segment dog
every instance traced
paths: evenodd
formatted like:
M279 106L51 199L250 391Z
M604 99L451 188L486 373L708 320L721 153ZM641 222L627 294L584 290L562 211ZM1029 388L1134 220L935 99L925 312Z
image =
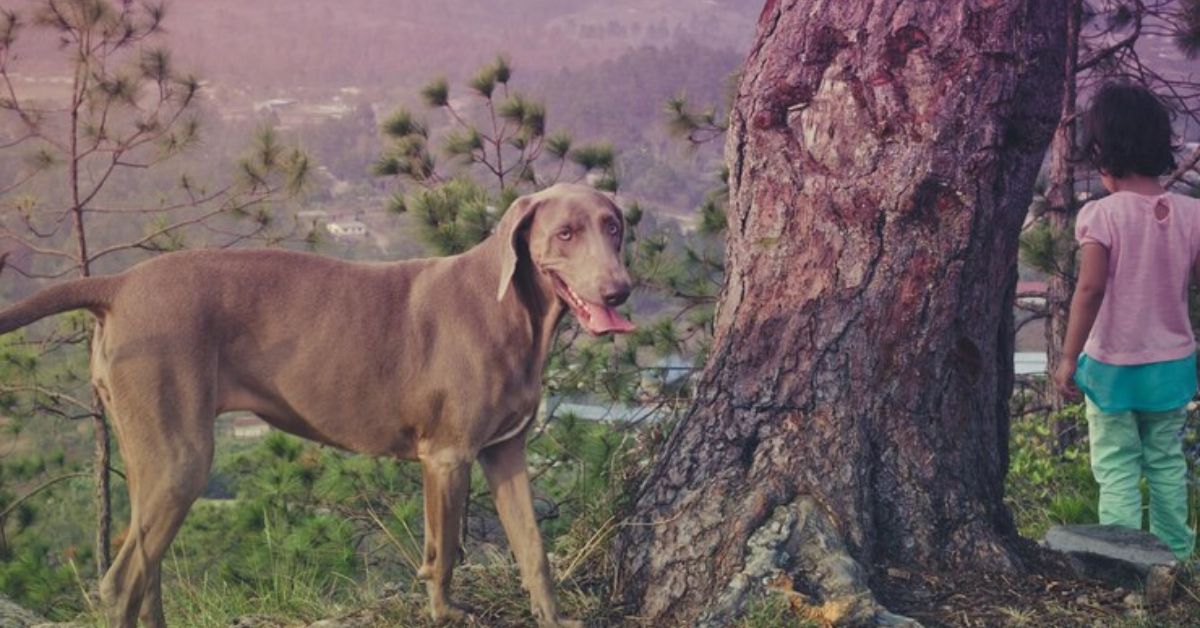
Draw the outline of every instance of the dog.
M130 533L100 584L101 598L111 626L165 626L160 586L161 560L191 505L205 488L213 456L215 416L222 411L250 411L282 431L351 451L420 461L423 473L425 536L420 578L425 579L434 620L457 620L466 614L451 602L449 587L457 553L471 464L480 462L539 626L580 626L560 616L534 512L525 454L525 435L540 403L542 374L558 323L568 311L592 334L625 333L634 326L614 309L627 300L632 285L621 255L625 224L620 209L603 194L587 186L562 184L516 199L484 242L457 256L381 263L353 263L311 254L276 250L199 250L166 254L141 263L121 274L68 281L48 288L0 313L0 334L58 312L87 308L96 318L90 363L94 389L108 412L123 455L131 504Z

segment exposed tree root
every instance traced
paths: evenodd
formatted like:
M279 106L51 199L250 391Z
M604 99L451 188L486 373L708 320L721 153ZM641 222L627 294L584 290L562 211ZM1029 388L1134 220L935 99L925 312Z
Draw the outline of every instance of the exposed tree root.
M783 593L792 605L814 619L840 626L921 626L916 621L890 612L878 603L868 587L865 570L850 556L830 516L812 497L802 495L792 502L777 507L769 518L749 539L744 569L733 576L715 603L704 612L697 624L704 628L716 628L729 625L742 614L754 593L770 589Z

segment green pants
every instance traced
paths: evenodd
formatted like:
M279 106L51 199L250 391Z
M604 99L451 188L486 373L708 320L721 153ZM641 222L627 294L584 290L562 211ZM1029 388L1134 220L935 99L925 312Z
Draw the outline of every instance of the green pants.
M1093 473L1100 488L1099 517L1101 524L1113 524L1138 529L1142 528L1142 496L1139 479L1145 475L1150 491L1150 531L1167 544L1180 560L1191 557L1195 542L1195 534L1188 524L1187 463L1183 453L1180 433L1187 416L1186 407L1159 413L1136 412L1104 413L1088 399L1086 406Z

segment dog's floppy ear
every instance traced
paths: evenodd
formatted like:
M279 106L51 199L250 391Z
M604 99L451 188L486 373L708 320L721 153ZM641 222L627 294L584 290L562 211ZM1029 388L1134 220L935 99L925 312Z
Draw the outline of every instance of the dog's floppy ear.
M497 300L503 300L518 265L518 251L520 232L523 227L531 221L538 202L530 196L523 196L514 201L504 214L496 228L495 235L503 243L501 256L499 286Z

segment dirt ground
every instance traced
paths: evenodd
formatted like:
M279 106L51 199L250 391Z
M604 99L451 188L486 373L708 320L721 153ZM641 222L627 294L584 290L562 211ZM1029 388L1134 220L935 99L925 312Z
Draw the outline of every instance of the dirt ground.
M1022 553L1031 573L1019 576L980 572L950 573L918 573L895 567L880 569L871 586L881 602L893 612L913 618L928 627L981 627L1004 626L1067 627L1088 626L1141 627L1200 627L1200 583L1194 575L1181 571L1172 602L1157 608L1148 607L1141 592L1135 588L1117 588L1100 582L1077 578L1061 555L1043 550L1031 544Z

